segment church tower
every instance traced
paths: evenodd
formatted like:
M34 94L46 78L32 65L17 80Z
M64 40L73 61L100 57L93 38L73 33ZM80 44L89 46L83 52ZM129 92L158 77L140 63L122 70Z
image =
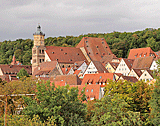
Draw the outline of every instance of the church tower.
M39 64L45 61L45 56L44 49L45 51L44 38L45 34L41 31L41 29L40 25L38 25L37 30L33 35L34 37L34 45L32 49L32 75L33 73L35 68L39 66Z

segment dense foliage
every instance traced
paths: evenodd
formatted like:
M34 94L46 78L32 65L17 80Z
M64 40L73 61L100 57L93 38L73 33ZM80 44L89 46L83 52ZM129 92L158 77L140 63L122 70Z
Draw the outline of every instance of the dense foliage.
M7 117L7 121L8 125L28 125L32 126L37 125L81 125L123 125L160 125L159 116L159 108L160 110L159 101L160 92L159 89L159 80L157 81L155 86L149 85L142 81L136 83L124 82L115 82L111 81L106 85L105 96L100 100L95 100L88 102L83 103L84 95L78 93L78 88L72 88L68 86L60 87L55 88L54 83L51 87L50 82L43 83L45 82L36 83L36 81L29 78L24 78L19 81L14 81L10 83L1 84L0 94L36 93L36 96L32 97L28 96L24 97L24 99L21 97L8 97L7 103L8 103L7 111L8 115L11 114L11 115ZM3 124L4 103L0 102L0 124ZM14 112L17 111L18 104L25 106L22 115L18 115ZM3 102L6 100L2 98Z
M137 31L132 33L130 32L123 32L125 33L116 32L100 34L91 34L81 35L77 37L70 36L62 37L62 36L51 38L53 37L49 37L45 39L45 45L48 46L61 46L65 47L67 46L71 46L73 47L77 45L84 36L104 38L108 44L112 51L117 57L121 57L126 58L128 54L130 49L134 48L151 47L153 51L157 51L160 50L160 29L153 29L149 28L151 29L146 29L142 31ZM0 42L0 64L7 64L11 63L12 57L14 54L16 58L16 59L25 65L30 64L30 62L32 55L33 40L29 39L24 40L20 39L15 40L17 41L6 41Z
M44 122L48 120L48 118L53 118L56 125L66 125L64 126L77 124L82 125L84 125L86 112L86 105L82 103L81 97L78 93L78 88L70 88L68 84L68 86L60 87L55 88L54 83L51 87L50 81L49 81L45 83L42 82L37 84L37 88L36 97L37 98L33 99L29 97L25 97L25 102L27 105L24 110L24 114L29 116L31 119L35 116L33 115L37 115L39 116L41 121Z

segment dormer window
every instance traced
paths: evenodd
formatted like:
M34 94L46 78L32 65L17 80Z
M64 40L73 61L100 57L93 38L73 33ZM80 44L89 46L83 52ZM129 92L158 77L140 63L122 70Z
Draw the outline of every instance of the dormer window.
M98 48L98 46L95 47Z
M51 53L54 54L54 52Z

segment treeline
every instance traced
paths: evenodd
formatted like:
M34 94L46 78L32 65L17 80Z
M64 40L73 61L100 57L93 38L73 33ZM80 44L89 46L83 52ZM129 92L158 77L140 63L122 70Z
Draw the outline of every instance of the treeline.
M66 47L70 46L75 47L80 41L84 36L91 37L95 37L104 38L108 44L112 51L117 57L121 57L126 58L128 55L130 49L135 48L151 47L154 52L155 50L155 52L160 50L160 28L158 29L157 29L148 28L142 31L130 32L126 32L120 33L122 32L116 32L116 31L111 33L97 34L95 33L91 34L81 35L77 37L71 36L61 37L63 36L55 37L49 37L45 39L45 45L48 46L61 46ZM15 40L17 41L4 41L0 43L0 64L8 64L11 62L13 54L14 55L15 55L17 60L24 64L24 65L29 64L30 64L30 62L32 54L33 40L29 39L24 40L20 39Z
M148 84L143 81L139 81L135 83L127 82L128 81L123 82L119 81L118 82L108 81L105 87L105 94L103 98L99 100L86 101L85 88L81 90L80 94L77 87L72 87L72 88L68 85L61 87L60 86L56 87L48 81L47 82L39 81L39 83L31 78L23 78L18 81L13 81L9 83L0 83L0 94L4 94L4 96L11 94L23 94L27 93L32 94L36 94L35 96L15 97L8 97L7 104L7 125L12 126L36 126L34 125L43 126L45 125L50 126L56 125L61 126L61 125L68 126L97 126L104 125L115 126L113 125L124 126L124 125L131 126L135 125L138 126L144 126L153 125L157 126L160 125L160 119L159 121L160 113L160 78L157 76L155 84ZM2 102L0 102L0 125L3 125L4 121L4 110L5 104ZM5 97L1 97L1 100L5 101Z

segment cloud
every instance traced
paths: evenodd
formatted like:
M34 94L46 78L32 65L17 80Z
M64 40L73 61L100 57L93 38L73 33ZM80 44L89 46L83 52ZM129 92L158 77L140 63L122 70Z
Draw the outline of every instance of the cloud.
M1 17L0 24L0 41L4 41L5 39L10 40L8 39L14 40L18 38L33 38L32 33L36 31L36 27L39 22L42 26L42 30L46 33L46 37L50 36L54 37L55 36L77 35L91 33L104 33L115 31L131 31L142 30L148 27L159 28L159 18L160 8L159 10L160 1L156 0L140 0L142 1L136 0L113 0L115 1L107 0L98 0L100 1L94 0L91 1L87 0L60 0L56 1L50 0L29 0L25 1L21 0L2 0L0 3L1 8L0 13Z

